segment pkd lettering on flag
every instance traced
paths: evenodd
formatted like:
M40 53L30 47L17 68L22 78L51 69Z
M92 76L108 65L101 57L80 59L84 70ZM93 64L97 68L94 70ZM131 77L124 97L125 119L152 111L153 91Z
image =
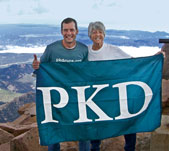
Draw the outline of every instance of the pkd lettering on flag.
M151 57L126 59L109 61L78 62L72 63L42 63L37 71L36 107L37 109L37 120L41 145L50 145L58 142L82 140L88 140L103 139L117 136L132 133L152 131L160 126L161 120L161 83L163 59L162 55L149 56Z

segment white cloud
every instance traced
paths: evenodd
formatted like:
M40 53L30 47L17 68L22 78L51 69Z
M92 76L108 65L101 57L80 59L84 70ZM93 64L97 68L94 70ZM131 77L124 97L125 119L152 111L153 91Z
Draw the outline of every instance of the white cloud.
M48 13L49 11L45 8L39 4L38 7L34 8L33 7L33 11L37 13L38 14Z
M156 53L160 51L160 48L158 47L146 47L148 46L136 47L120 46L121 49L132 56L133 57L143 57L155 55Z
M0 53L43 53L45 49L45 47L41 46L43 47L35 47L37 46L33 47L26 47L14 46L8 45L10 46L5 46L8 48L6 50L0 51Z
M155 54L160 51L160 48L158 47L150 47L146 46L140 47L136 48L138 47L124 46L120 46L121 49L127 53L134 57L139 57L150 56ZM43 47L28 47L12 46L7 46L7 49L2 51L0 51L0 53L32 53L36 54L39 53L43 53L45 49L45 47L41 46Z
M93 9L100 9L109 7L113 7L116 6L116 2L113 1L115 0L94 0L92 6Z

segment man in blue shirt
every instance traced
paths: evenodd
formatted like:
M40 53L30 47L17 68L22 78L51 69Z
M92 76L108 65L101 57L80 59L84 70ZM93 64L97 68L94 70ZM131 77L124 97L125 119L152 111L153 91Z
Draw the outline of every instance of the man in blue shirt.
M60 40L53 43L47 46L44 53L43 54L40 59L40 61L37 60L37 56L35 55L34 54L34 59L32 65L33 69L37 70L39 67L40 63L47 62L74 62L87 61L88 51L88 50L87 46L77 41L76 40L76 35L78 34L77 21L71 18L67 18L63 20L61 24L61 32L63 36L63 40ZM84 141L80 141L79 144L80 151L89 151L89 142ZM60 151L60 145L61 144L58 143L48 146L48 151Z

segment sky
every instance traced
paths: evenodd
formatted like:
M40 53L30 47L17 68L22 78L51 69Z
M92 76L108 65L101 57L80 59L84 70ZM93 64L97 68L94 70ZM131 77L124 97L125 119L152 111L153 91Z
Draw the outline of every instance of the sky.
M169 33L169 0L0 0L0 24L16 24L20 23L25 24L46 24L59 25L64 18L69 17L75 18L77 21L79 26L87 27L90 22L97 21L102 21L105 25L107 29L130 30L138 30L155 32L156 31L164 31Z

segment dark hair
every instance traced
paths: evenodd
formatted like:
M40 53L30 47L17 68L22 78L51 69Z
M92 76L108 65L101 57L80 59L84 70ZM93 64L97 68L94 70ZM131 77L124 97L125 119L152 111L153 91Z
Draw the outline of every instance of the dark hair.
M67 18L63 20L61 24L61 31L63 28L63 23L67 23L66 24L73 22L75 23L75 27L77 31L78 27L77 29L77 23L75 19L71 18Z

